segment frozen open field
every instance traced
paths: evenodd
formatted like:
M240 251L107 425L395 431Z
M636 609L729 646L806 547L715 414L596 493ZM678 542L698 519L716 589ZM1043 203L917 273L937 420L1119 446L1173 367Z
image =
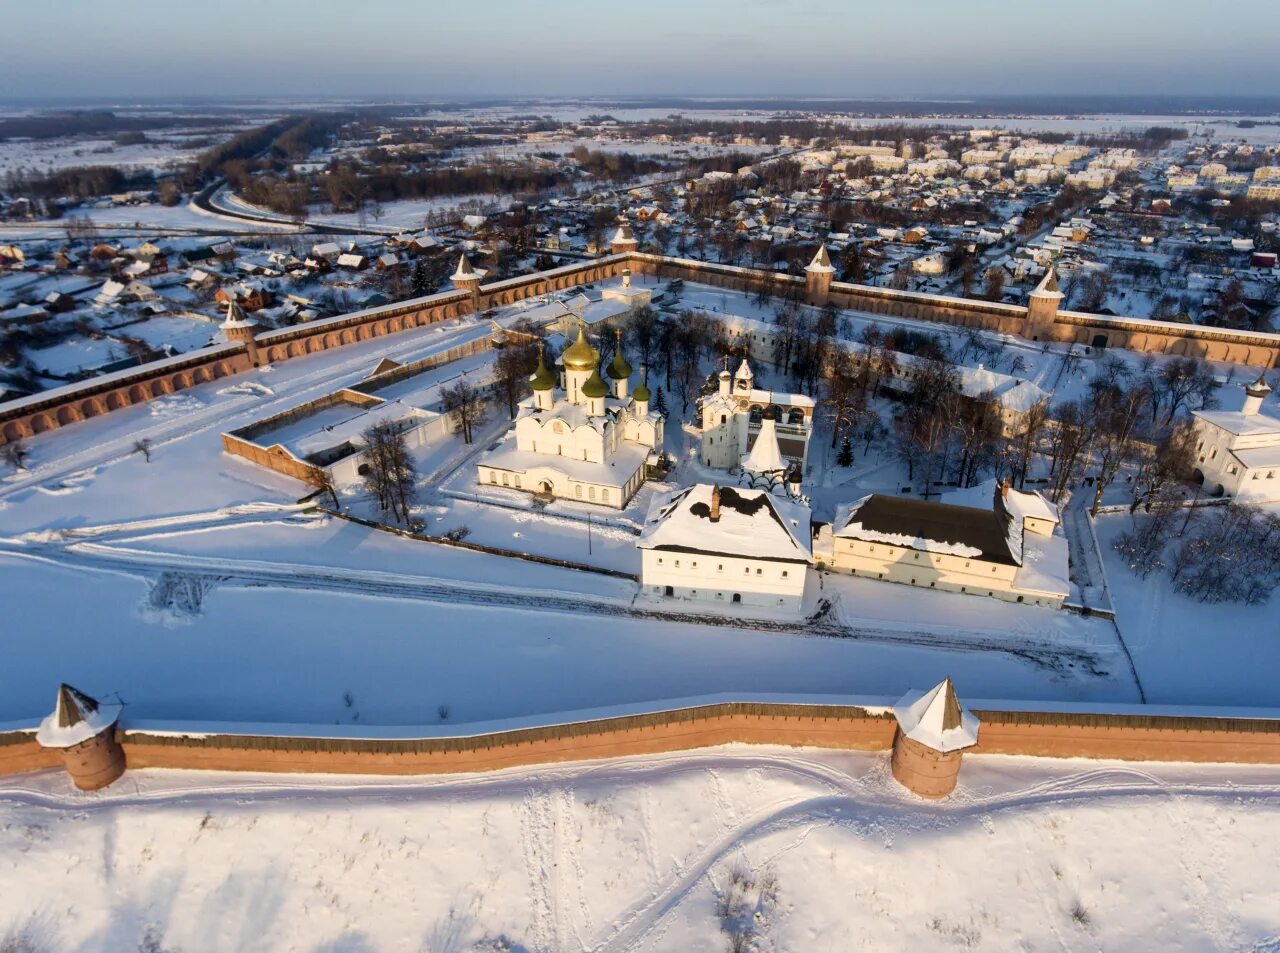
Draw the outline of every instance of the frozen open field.
M752 950L774 953L841 953L851 950L973 950L1274 951L1280 943L1280 896L1270 865L1280 848L1280 772L1273 768L1157 766L970 756L956 794L940 805L911 800L889 777L886 756L737 746L690 753L438 779L340 779L139 771L105 793L77 795L52 771L0 785L0 944L37 953L145 951L351 953L542 953L727 950L735 933Z

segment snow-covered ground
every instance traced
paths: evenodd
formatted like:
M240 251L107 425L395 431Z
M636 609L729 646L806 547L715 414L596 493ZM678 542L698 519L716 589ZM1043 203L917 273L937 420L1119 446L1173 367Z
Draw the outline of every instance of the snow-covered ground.
M1145 580L1130 572L1113 546L1115 538L1133 525L1128 513L1100 515L1096 526L1106 573L1117 614L1117 622L1130 650L1148 700L1153 703L1232 704L1277 707L1280 701L1273 676L1280 664L1280 625L1275 596L1265 605L1204 604L1174 591L1167 572L1153 572Z
M973 950L1274 951L1280 943L1280 898L1270 866L1280 849L1280 770L969 756L955 795L936 805L913 800L890 779L886 755L733 746L705 751L443 778L369 779L136 771L105 793L74 794L60 771L8 780L0 789L0 947L37 953L147 951L303 951L307 953L445 953L730 950L734 932L754 951Z

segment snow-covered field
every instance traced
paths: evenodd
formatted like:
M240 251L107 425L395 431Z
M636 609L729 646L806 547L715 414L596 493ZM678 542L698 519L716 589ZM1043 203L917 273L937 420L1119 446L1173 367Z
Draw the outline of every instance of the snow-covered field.
M1280 848L1280 770L969 756L956 794L938 805L913 800L889 777L886 755L733 746L696 752L433 779L365 779L136 771L112 789L93 795L73 793L59 772L8 780L0 789L0 948L45 953L121 951L395 953L751 950L772 953L843 953L850 950L949 950L1274 951L1280 943L1280 893L1270 867Z

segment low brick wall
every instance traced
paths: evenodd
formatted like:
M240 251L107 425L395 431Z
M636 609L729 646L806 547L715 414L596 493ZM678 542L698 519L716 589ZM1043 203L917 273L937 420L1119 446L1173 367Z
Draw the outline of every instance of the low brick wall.
M62 766L63 762L59 752L43 748L35 741L34 732L9 732L0 734L0 776L23 773L45 768Z
M1132 715L1098 715L978 710L973 713L981 720L978 745L971 752L1056 757L1073 757L1143 761L1202 762L1280 764L1280 722L1267 719L1249 719Z
M123 728L116 733L130 767L268 772L406 775L484 771L528 765L653 754L737 743L887 752L893 745L897 722L885 706L819 705L766 702L723 702L670 710L456 737L373 739L165 732ZM966 753L1145 761L1280 764L1280 719L1191 717L1162 714L1094 714L977 709L981 725L978 745ZM0 776L62 765L58 752L41 750L30 732L0 733Z
M180 738L125 731L121 736L129 766L241 771L407 775L483 771L526 765L650 754L740 743L808 746L852 750L886 750L891 746L896 724L890 715L871 715L860 709L766 706L768 711L752 705L727 705L508 732L472 738L405 740L300 739L235 736Z

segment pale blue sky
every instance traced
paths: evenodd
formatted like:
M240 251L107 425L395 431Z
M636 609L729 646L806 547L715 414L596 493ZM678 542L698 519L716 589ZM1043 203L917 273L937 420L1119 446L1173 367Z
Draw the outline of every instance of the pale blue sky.
M439 96L638 94L831 96L1056 93L1280 94L1280 0L886 0L625 0L621 2L570 0L216 0L0 0L0 98L357 95Z

